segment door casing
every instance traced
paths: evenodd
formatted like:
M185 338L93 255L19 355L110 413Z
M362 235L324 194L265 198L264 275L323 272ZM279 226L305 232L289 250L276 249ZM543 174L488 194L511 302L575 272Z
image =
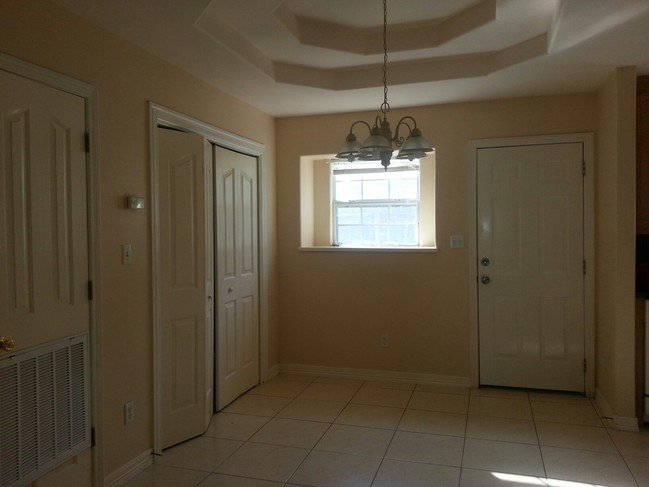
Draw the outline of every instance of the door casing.
M100 220L99 195L99 174L98 165L99 157L97 123L97 97L95 87L75 79L26 62L0 52L0 69L48 86L83 98L85 102L85 119L88 144L86 157L87 163L87 172L88 250L88 274L93 287L93 297L90 301L90 367L91 427L94 432L94 444L92 448L93 470L92 474L93 486L104 485L103 462L103 448L101 366L101 350L100 301L101 291L99 242L100 242L99 224Z
M471 382L473 387L479 386L479 341L478 318L478 280L477 229L477 173L478 149L485 148L570 143L582 143L584 148L584 256L586 264L586 271L584 284L585 316L585 356L587 366L585 376L585 396L594 398L595 390L595 254L594 240L595 235L594 188L594 137L592 133L575 133L552 135L472 140L468 147L470 211L468 239L470 279L470 332Z
M262 382L268 379L269 374L268 361L268 324L269 320L268 301L269 290L268 263L268 248L266 171L264 161L265 147L261 144L217 128L205 123L151 102L149 106L152 201L152 236L153 302L154 400L154 454L161 454L162 450L161 419L162 349L160 327L159 279L158 258L160 254L159 216L158 209L158 153L157 126L163 126L189 132L203 137L210 142L225 148L256 157L258 162L259 246L259 326L260 366L259 377Z

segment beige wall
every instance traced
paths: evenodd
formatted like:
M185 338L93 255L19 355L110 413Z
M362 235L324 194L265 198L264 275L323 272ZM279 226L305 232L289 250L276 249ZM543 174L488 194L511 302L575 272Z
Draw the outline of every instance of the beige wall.
M92 84L97 88L100 159L101 253L101 318L103 351L104 473L107 475L153 446L153 396L151 242L151 209L148 119L148 101L152 101L265 145L269 195L270 269L273 282L277 269L275 259L275 193L275 144L274 119L113 36L102 31L44 0L16 1L2 0L0 20L0 51L18 58ZM270 365L277 364L277 331L276 288L271 285ZM138 212L123 209L123 197L127 194L145 195L148 211ZM127 427L123 425L123 402L134 399L136 406L136 421ZM133 265L120 266L120 243L133 243Z
M634 68L622 68L613 73L597 93L598 119L596 212L597 242L597 356L598 394L604 398L617 416L635 417L634 390L634 372L635 356L634 352L635 234L635 95L636 73Z
M278 193L278 217L281 314L280 363L386 370L465 378L470 377L470 294L468 250L449 249L449 236L455 234L469 235L468 141L472 139L578 132L594 132L597 128L596 96L592 94L567 95L423 107L407 110L392 110L390 119L395 120L406 114L414 115L424 134L436 148L437 253L330 252L300 251L300 211L299 174L300 156L335 153L344 140L346 129L356 118L371 120L375 114L369 113L279 119L277 123L278 177L282 189ZM379 339L381 333L389 333L390 347L380 348Z
M450 234L469 235L467 143L471 139L556 133L599 131L598 192L598 299L600 363L605 355L607 365L598 367L600 386L618 414L628 415L630 371L629 320L632 316L633 291L629 268L632 251L629 234L629 218L633 214L629 114L630 71L619 71L599 93L506 100L393 110L391 120L407 113L416 117L424 133L437 148L437 253L340 253L299 251L299 157L303 155L335 153L353 119L372 119L376 113L280 119L275 124L272 118L67 13L45 0L0 0L0 51L97 86L99 113L103 372L105 471L107 475L152 446L152 351L150 213L124 211L122 199L128 193L144 195L150 209L147 101L152 101L266 145L268 175L271 285L271 303L269 364L290 363L414 372L457 377L470 376L468 250L449 250ZM131 399L137 403L137 422L125 428L122 423L122 404ZM120 243L132 242L135 262L129 267L120 266ZM379 348L379 334L390 334L390 348ZM281 188L275 195L276 176Z

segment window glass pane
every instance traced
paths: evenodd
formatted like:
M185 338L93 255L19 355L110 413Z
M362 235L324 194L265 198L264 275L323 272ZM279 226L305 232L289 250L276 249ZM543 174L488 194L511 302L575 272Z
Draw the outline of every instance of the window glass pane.
M390 182L390 199L418 199L418 181L415 179L396 179L391 181Z
M419 242L416 235L416 225L389 225L389 243L392 245L415 245Z
M362 184L360 180L351 180L347 178L341 178L340 176L336 178L335 189L335 199L338 201L354 201L362 199Z
M389 223L390 219L390 214L389 207L385 206L368 206L362 208L362 223L366 225L373 224L385 224Z
M389 199L389 182L386 180L368 180L363 182L363 200L370 200Z
M372 225L365 225L361 228L363 229L362 240L362 245L377 245L379 242L376 227Z
M337 243L340 245L350 245L357 244L357 245L361 242L362 238L363 227L359 225L352 225L348 226L338 226L337 231Z
M337 207L336 216L336 220L338 225L362 224L362 213L360 207Z
M382 167L372 166L362 166L355 164L334 171L334 198L333 207L336 245L386 246L415 246L419 244L419 169L406 168L395 164L394 170L384 171Z
M418 223L418 209L416 205L400 205L391 207L390 216L390 223L413 224Z

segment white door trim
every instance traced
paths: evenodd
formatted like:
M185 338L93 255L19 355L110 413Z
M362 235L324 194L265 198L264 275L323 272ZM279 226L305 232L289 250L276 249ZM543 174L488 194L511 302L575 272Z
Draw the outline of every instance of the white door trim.
M594 178L594 137L592 133L565 134L474 140L469 142L468 158L469 168L469 192L470 198L469 233L470 305L470 338L471 378L472 386L477 387L479 382L478 300L477 227L477 159L478 149L485 148L567 143L582 143L584 150L585 175L584 180L584 254L586 263L585 288L585 356L587 363L585 378L585 395L593 398L595 394L595 250L595 233Z
M93 468L93 487L103 485L103 439L101 367L100 284L100 246L99 167L99 155L97 125L97 97L95 87L83 82L39 66L34 65L10 56L0 53L0 69L85 99L85 120L89 141L87 156L87 196L88 214L89 278L93 285L93 298L90 302L90 332L91 426L94 431L94 444L92 448Z
M161 394L162 374L160 332L160 305L158 301L159 275L159 216L158 203L159 193L157 185L158 175L158 145L156 128L160 125L179 129L199 135L220 146L258 158L259 249L260 281L260 378L262 382L268 379L268 323L269 319L268 302L269 291L267 206L267 178L264 160L265 146L258 143L215 127L172 110L150 102L149 106L150 118L150 143L152 199L152 233L153 237L152 248L153 291L154 373L154 454L161 454Z

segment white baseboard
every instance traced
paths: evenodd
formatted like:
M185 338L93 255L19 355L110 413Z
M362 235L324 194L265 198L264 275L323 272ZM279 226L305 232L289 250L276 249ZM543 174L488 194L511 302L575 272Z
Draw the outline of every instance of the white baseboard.
M104 478L104 487L120 487L126 484L131 479L151 465L153 462L153 453L151 449L149 449L136 457Z
M471 387L471 380L467 377L445 376L438 375L419 373L366 369L320 366L297 364L279 364L279 373L312 375L341 378L375 381L387 381L405 383L413 383L431 385L436 385L454 387Z
M626 431L632 431L636 432L639 431L637 418L633 417L626 417L615 415L604 395L599 388L596 388L595 402L601 417L607 427L614 429Z

